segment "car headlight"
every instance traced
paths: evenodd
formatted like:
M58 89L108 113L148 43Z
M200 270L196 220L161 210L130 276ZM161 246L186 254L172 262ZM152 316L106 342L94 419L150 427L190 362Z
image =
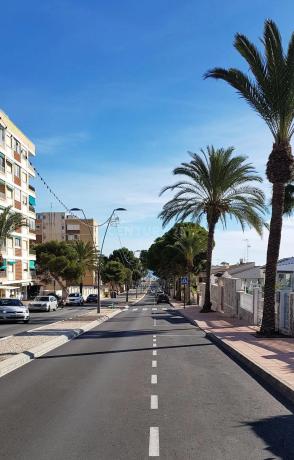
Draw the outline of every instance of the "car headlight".
M2 313L5 314L8 312L6 310L2 310Z

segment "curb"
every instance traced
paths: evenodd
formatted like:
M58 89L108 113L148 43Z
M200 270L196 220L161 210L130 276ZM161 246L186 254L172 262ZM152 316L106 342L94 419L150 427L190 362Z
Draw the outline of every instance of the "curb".
M33 360L66 343L99 325L115 316L122 311L118 309L105 316L98 320L93 321L86 325L80 329L74 329L63 334L49 341L18 354L1 362L0 363L0 378L18 368L33 361Z
M192 324L196 326L205 333L205 335L209 340L215 344L228 355L244 366L248 370L252 372L256 376L257 376L264 385L270 387L289 402L294 405L294 390L287 383L273 375L253 361L249 359L246 355L237 350L232 346L222 340L213 333L206 330L198 325L197 320L191 320L187 315L186 317L185 312L180 311L172 305L172 306L179 314L185 318Z

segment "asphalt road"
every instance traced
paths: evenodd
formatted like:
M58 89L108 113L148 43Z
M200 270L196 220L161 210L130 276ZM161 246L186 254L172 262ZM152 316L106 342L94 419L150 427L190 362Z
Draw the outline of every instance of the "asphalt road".
M68 318L78 314L82 314L83 312L93 310L91 309L96 309L96 304L86 304L86 303L82 306L66 306L62 309L58 308L56 312L30 312L30 321L28 324L24 324L21 322L0 322L0 339L7 336L14 335L39 327ZM107 306L113 303L119 303L125 300L125 294L120 295L115 299L103 299L101 302L102 307Z
M172 311L164 311L161 304L156 311L151 297L146 297L143 301L69 343L0 379L0 401L1 459L49 460L143 460L154 456L166 460L227 460L294 459L294 428L293 413L282 404L233 361L206 338L203 333Z

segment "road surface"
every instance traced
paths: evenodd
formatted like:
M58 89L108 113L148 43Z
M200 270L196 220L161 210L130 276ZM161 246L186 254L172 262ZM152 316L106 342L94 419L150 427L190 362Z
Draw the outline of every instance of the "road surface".
M155 307L153 297L147 296L141 302L71 342L0 379L1 439L1 459L49 460L142 460L154 457L166 460L225 460L294 459L294 429L293 414L232 360L207 339L201 331L190 324L174 311L166 311L164 304Z

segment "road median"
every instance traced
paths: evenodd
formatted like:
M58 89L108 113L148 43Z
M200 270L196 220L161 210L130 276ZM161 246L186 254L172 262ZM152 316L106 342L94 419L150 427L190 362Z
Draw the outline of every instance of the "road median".
M64 344L101 324L121 312L121 308L108 308L102 310L101 314L97 314L92 311L82 315L60 321L12 336L5 338L0 341L0 377L1 377L26 364L50 351Z

